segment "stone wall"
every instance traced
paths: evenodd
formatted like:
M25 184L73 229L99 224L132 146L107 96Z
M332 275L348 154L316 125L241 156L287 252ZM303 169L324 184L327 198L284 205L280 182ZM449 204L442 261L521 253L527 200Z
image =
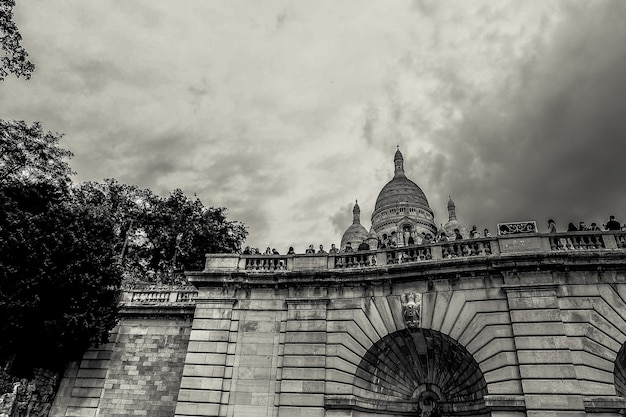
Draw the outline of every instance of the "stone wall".
M50 416L54 417L69 416L93 417L126 416L140 416L169 417L173 415L180 385L184 360L190 333L191 321L184 317L131 317L125 316L113 331L110 342L86 352L81 362L71 364L67 369L56 397Z
M200 291L183 381L175 416L342 417L418 415L421 406L416 400L423 390L436 389L419 381L425 379L443 386L441 395L463 399L457 405L448 403L445 415L467 415L505 417L621 416L626 402L615 389L615 362L626 340L626 263L624 255L613 250L604 254L511 255L351 270L254 273L210 271L189 275ZM403 298L408 294L420 294L420 323L410 330L404 316Z
M523 251L482 256L478 252L462 257L335 269L241 270L238 262L187 275L199 294L184 310L158 308L164 303L191 300L174 294L152 293L136 298L153 304L143 304L126 314L110 343L87 353L83 361L68 369L54 408L56 416L83 416L144 415L186 417L382 417L426 415L427 398L434 398L443 415L495 417L618 417L626 410L626 348L626 252L623 246L582 251L550 251L524 241ZM519 246L508 239L502 247L512 251Z

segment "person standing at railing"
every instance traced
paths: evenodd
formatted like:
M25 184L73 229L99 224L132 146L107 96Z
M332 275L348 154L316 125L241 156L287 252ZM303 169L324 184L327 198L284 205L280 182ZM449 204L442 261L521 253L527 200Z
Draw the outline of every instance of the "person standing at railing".
M586 225L584 221L580 221L582 222L579 222L579 228L578 226L579 231L588 231L589 229Z
M488 229L486 228L485 227L483 234L485 238L490 238L491 236L491 235Z
M329 254L336 254L340 251L336 248L335 244L331 244L331 247L329 251Z
M550 233L557 233L557 230L555 221L553 219L549 219L548 222L548 228L547 232Z
M319 248L318 253L323 254L328 253L324 250L323 245L319 245Z
M613 231L619 231L621 228L621 226L619 222L615 220L615 216L611 215L609 218L609 220L606 224L606 230Z
M578 243L576 237L568 237L566 238L567 248L568 248L572 250L579 248ZM576 226L571 222L568 224L568 228L567 231L570 232L577 232L578 230Z
M480 238L480 234L478 230L476 225L473 225L471 230L470 233L470 237L471 239L475 239Z
M598 227L596 223L591 223L590 230L593 231L601 231L600 227Z

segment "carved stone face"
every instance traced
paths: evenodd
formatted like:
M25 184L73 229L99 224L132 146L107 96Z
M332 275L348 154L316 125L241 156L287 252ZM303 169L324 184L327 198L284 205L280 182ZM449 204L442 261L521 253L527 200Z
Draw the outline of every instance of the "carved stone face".
M421 399L419 403L420 405L421 413L421 417L430 417L432 414L434 410L436 403L430 399L426 398L428 399Z
M416 329L420 327L420 320L421 298L421 294L410 293L412 294L405 294L404 297L403 309L403 313L405 324L409 329Z
M419 417L436 417L440 416L440 409L436 400L437 396L431 393L427 393L427 394L421 397L418 404Z

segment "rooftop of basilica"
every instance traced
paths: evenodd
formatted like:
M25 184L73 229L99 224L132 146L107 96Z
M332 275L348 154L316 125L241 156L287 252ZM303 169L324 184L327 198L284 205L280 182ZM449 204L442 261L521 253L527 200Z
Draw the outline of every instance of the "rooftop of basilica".
M394 176L379 192L371 218L372 228L368 231L361 223L361 210L357 201L353 209L353 221L344 232L339 248L332 248L328 253L323 250L317 253L311 248L304 255L291 252L287 255L251 253L245 250L242 254L208 254L204 271L187 273L190 277L212 272L274 273L278 272L331 271L362 269L373 269L380 270L402 266L411 266L423 269L457 268L462 263L490 260L494 261L518 257L543 257L554 263L556 259L570 259L572 254L597 253L605 257L614 252L626 250L626 232L619 230L604 231L599 229L568 232L539 233L535 221L499 223L493 237L486 228L483 232L471 230L457 218L456 206L451 197L447 203L448 221L437 228L434 214L422 189L406 175L404 168L404 157L398 148L394 156Z
M125 288L120 301L121 318L109 342L87 352L82 361L69 365L49 417L138 415L135 411L159 417L253 416L258 417L450 417L454 416L509 417L617 417L626 415L626 234L612 218L603 229L558 232L551 221L548 233L539 233L535 221L499 223L493 235L468 229L457 217L455 202L448 200L448 222L438 227L424 191L405 175L402 152L394 154L394 175L377 196L369 232L361 223L361 207L355 203L352 222L343 234L339 248L301 254L206 254L205 270L184 272L190 286L140 285Z

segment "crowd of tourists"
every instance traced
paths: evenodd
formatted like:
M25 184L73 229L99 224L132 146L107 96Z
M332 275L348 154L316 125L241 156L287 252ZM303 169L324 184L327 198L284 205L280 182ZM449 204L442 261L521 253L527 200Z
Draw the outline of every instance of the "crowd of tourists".
M486 227L481 233L477 225L473 225L466 239L458 228L453 229L453 233L449 237L444 230L437 235L424 232L415 234L408 237L407 244L412 245L433 244L441 242L471 239L489 238L493 236ZM593 221L588 227L584 221L580 221L577 226L572 222L568 223L567 232L588 231L626 231L626 222L622 225L611 214L608 221L600 227ZM354 249L349 241L341 251L334 243L327 252L321 244L316 251L314 244L310 244L304 254L327 254L348 253L357 251L370 250L370 245L364 242ZM264 253L257 248L246 246L242 252L243 255L280 255L280 252L275 248L267 247ZM397 246L395 233L391 235L383 234L382 238L378 237L378 243L377 247L381 249L398 247ZM547 233L558 233L556 222L552 219L548 219ZM295 255L294 247L289 247L286 253L288 255Z
M572 222L568 223L567 232L588 231L626 231L626 222L622 225L616 220L614 215L610 215L608 221L600 227L593 221L588 227L584 221L580 221L577 226ZM547 233L554 233L558 232L556 224L553 219L549 219Z

